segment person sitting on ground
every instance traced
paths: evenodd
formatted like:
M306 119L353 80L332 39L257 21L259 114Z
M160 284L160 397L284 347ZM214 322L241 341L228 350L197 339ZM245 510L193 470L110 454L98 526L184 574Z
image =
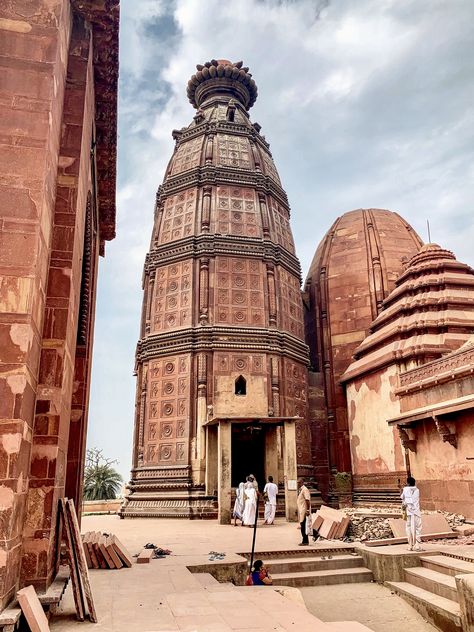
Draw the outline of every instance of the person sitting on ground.
M414 478L410 476L407 479L407 486L404 487L401 496L402 504L406 509L407 517L406 530L408 541L408 551L422 551L421 544L421 530L422 526L420 504L420 494L419 490L416 486L416 482Z
M251 572L253 585L272 585L272 579L264 565L262 560L256 560L254 563L252 573Z

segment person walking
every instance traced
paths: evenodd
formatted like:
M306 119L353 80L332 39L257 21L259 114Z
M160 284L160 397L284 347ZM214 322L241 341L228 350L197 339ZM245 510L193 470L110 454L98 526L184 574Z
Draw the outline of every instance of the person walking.
M236 523L238 519L241 523L241 526L243 526L243 520L244 504L245 500L244 495L244 482L241 482L236 490L236 497L233 510L234 526L237 526Z
M277 501L278 487L273 481L273 477L270 475L264 489L265 506L264 515L265 519L264 524L271 525L274 523L276 508Z
M304 479L300 478L298 481L299 487L299 493L297 499L298 520L300 524L302 538L302 542L298 546L304 546L309 545L308 535L306 531L306 519L310 514L310 502L311 498L309 490L306 486Z
M407 517L406 530L408 541L408 551L422 551L421 544L421 530L422 526L420 504L420 494L419 490L416 486L416 482L414 478L410 476L407 479L407 485L404 487L401 495L402 505L406 510Z
M247 480L244 486L244 494L245 500L243 516L243 524L249 527L253 527L255 523L256 514L257 496L257 491L254 485L254 477L251 475L247 477Z

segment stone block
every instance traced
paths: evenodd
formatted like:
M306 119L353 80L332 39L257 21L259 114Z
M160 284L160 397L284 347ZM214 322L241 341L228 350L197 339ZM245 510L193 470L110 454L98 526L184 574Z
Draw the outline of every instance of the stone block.
M455 577L456 585L459 597L462 625L463 632L474 632L474 574L463 574Z

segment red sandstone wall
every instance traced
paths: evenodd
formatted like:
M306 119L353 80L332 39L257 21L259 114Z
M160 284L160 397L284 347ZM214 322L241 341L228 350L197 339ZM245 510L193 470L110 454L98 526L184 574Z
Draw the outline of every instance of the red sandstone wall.
M0 118L0 168L3 178L0 184L0 446L0 507L3 513L0 528L0 608L8 602L18 584L21 564L22 581L45 588L54 574L56 510L58 497L63 494L73 393L82 378L81 402L87 402L90 343L85 354L87 369L81 373L75 365L87 194L91 187L90 151L94 116L93 71L89 32L80 20L73 23L69 2L65 0L37 0L27 3L17 2L0 9L3 20L0 47L2 114ZM94 287L96 260L95 253L89 276Z
M0 406L1 429L0 456L0 505L2 512L0 531L0 607L7 602L15 590L20 562L23 524L28 490L29 462L33 430L34 411L47 285L49 252L51 240L67 58L71 19L69 3L59 0L37 1L32 8L18 3L2 4L0 10L3 26L0 46L2 115L0 119L0 168L2 175L0 186Z
M474 456L474 412L459 414L451 422L456 429L458 439L457 448L443 441L431 420L417 425L415 435L417 440L416 453L410 452L410 464L412 474L415 478L420 489L422 508L431 510L440 509L463 514L469 518L474 520L474 462L465 458Z

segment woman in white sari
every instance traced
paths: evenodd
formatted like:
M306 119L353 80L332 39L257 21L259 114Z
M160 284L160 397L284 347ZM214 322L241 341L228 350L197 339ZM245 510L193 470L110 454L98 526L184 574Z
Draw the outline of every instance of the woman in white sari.
M243 518L245 498L244 495L244 485L245 485L242 481L236 489L236 497L233 510L234 526L238 526L236 524L236 520L240 520L243 527Z
M244 486L245 503L244 507L243 518L243 524L249 527L253 527L255 522L256 515L257 495L257 491L254 486L253 477L249 476Z

